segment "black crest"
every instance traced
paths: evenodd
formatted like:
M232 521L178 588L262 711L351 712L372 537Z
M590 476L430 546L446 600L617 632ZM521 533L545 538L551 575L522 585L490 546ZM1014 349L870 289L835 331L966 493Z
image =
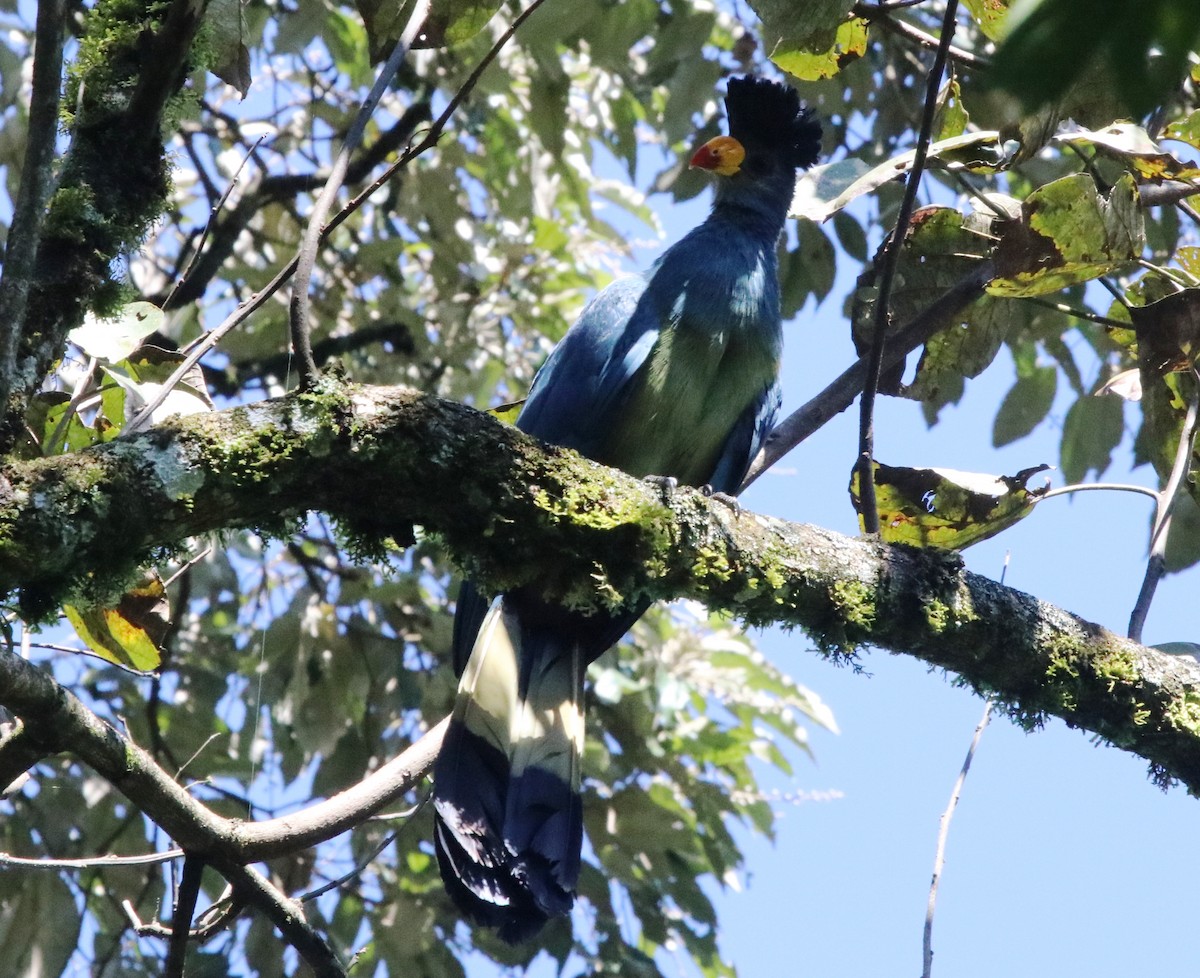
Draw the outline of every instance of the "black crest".
M751 75L730 80L725 101L730 135L744 144L762 146L785 157L793 167L809 167L819 158L821 127L811 110L803 105L797 93L787 85Z

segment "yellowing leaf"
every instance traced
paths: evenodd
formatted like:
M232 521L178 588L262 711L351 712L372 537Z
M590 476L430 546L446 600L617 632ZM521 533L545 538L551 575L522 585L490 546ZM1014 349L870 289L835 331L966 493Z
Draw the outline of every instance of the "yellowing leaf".
M142 583L127 592L115 608L94 607L82 609L69 605L64 606L64 612L81 640L98 656L119 666L141 672L152 672L162 663L159 648L169 626L169 604L163 583L155 572Z
M1185 162L1166 152L1141 127L1126 123L1115 123L1100 130L1091 130L1080 127L1059 132L1052 138L1052 142L1063 144L1091 144L1108 155L1118 157L1131 170L1144 180L1160 181L1169 180L1194 180L1200 176L1200 169L1192 162Z
M1003 34L1010 4L1007 0L964 0L964 5L975 20L983 34L991 40L998 40Z
M895 467L876 462L874 466L877 504L881 536L886 542L959 550L997 534L1029 514L1046 489L1027 490L1024 485L1031 476L1050 467L1045 464L1025 469L1013 476L995 476L944 469L926 469ZM852 501L860 519L860 528L864 526L857 467L849 485Z

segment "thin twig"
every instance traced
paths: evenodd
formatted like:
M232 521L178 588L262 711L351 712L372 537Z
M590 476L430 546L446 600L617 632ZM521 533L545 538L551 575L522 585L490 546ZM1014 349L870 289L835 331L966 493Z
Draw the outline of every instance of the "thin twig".
M41 0L37 6L32 83L25 155L4 254L3 274L0 278L0 411L5 408L16 378L18 353L41 232L41 219L54 183L55 144L57 139L66 3L62 0Z
M107 855L72 859L43 857L24 857L0 852L0 865L8 865L39 869L91 869L118 866L133 866L158 864L184 857L185 853L180 849L170 849L162 852L125 856Z
M873 470L874 442L874 406L882 369L883 357L890 320L890 298L899 257L915 206L917 192L924 170L936 113L937 101L950 43L955 29L958 0L947 0L940 42L928 77L923 117L896 225L885 247L874 314L872 342L860 410L858 471L865 533L878 535L879 525Z
M298 361L301 389L312 389L320 375L311 350L309 310L309 287L325 221L344 182L351 156L360 144L368 122L406 56L429 11L430 0L416 0L404 30L354 120L333 165L331 172L314 204L297 258L297 266L290 306L290 327L293 350Z
M453 113L472 90L482 74L529 16L547 0L532 0L495 42L420 141L408 149L378 178L341 208L330 220L321 232L322 240L365 204L367 200L401 169L415 158L435 146ZM297 258L293 257L289 263L275 275L263 289L241 304L217 327L198 341L153 399L126 424L123 433L132 433L142 429L169 394L205 354L215 347L223 337L245 321L287 282L297 268Z
M1159 581L1165 572L1165 552L1174 506L1179 493L1183 490L1184 478L1189 469L1195 443L1197 415L1200 408L1200 373L1193 367L1192 376L1195 382L1170 475L1158 499L1158 505L1151 537L1150 552L1142 584L1128 625L1128 638L1141 643L1142 631Z
M92 393L91 384L98 367L98 358L89 356L85 370L76 383L69 401L62 416L49 438L44 441L41 447L43 454L61 454L62 441L71 420L80 410L83 404Z
M251 148L246 152L234 173L229 179L224 190L212 206L206 224L186 266L178 276L166 298L162 301L162 308L168 309L178 290L185 285L203 254L205 246L221 211L227 202L237 184L241 173L257 148L266 138L265 134L258 138ZM196 167L198 174L203 172L197 159Z
M1062 313L1074 318L1110 327L1128 330L1132 328L1131 324L1087 310L1082 310L1065 303L1056 302L1039 297L1025 297L1023 301Z
M930 978L933 958L932 943L932 928L938 888L945 860L945 852L950 823L959 800L964 783L983 732L989 722L993 701L990 697L986 702L982 717L976 729L963 764L955 783L947 808L941 817L923 935L923 965L922 978Z
M301 895L298 899L302 902L310 902L330 891L340 887L350 880L360 875L369 864L386 848L396 840L408 825L412 824L412 818L424 808L432 796L432 792L427 792L420 801L402 813L384 814L372 816L372 820L404 818L407 823L390 833L366 856L351 870L343 875L307 893Z
M1145 495L1157 502L1161 496L1158 492L1148 487L1135 484L1105 483L1083 483L1051 488L1036 498L1038 502L1058 496L1087 491L1120 491L1137 493Z
M860 2L854 5L853 14L875 23L879 23L886 29L890 30L931 50L938 50L945 42L933 37L907 21L891 16L892 11L916 3L871 4ZM990 60L963 49L947 43L946 50L950 58L971 68L984 69L990 67Z

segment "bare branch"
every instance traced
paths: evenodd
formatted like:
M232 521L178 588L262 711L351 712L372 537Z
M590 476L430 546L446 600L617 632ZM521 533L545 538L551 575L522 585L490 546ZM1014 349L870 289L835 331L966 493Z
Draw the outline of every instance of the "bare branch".
M966 756L953 788L947 807L940 819L935 858L923 934L923 965L922 978L931 978L933 956L932 943L932 928L940 879L945 860L945 851L951 821L961 795L963 786L984 730L988 724L993 706L993 701L990 697L986 702L982 717L977 726Z
M184 970L191 927L199 894L205 863L203 859L189 854L185 859L182 876L178 890L172 915L172 925L167 954L162 973L164 978L184 978Z
M1149 555L1143 581L1131 615L1127 633L1132 640L1140 642L1144 624L1149 612L1158 583L1165 572L1166 546L1178 493L1187 491L1183 480L1189 471L1197 433L1197 421L1200 408L1200 374L1194 367L1191 372L1193 387L1172 468L1166 484L1158 497L1155 518L1151 535Z
M26 150L0 277L0 412L5 411L15 379L17 355L24 324L30 284L41 234L41 221L54 181L53 164L58 127L58 115L64 42L64 18L66 7L64 0L43 0L38 5L32 85Z
M309 288L313 269L326 218L344 182L351 157L361 142L368 121L402 63L429 11L430 0L416 0L403 31L350 128L334 162L332 170L314 204L297 258L297 266L290 307L290 325L292 344L300 370L300 387L310 390L315 384L319 373L311 350L309 314Z
M333 950L319 933L306 921L299 903L290 899L254 868L246 866L221 869L223 873L233 886L235 898L241 899L262 911L280 931L286 941L293 946L312 969L316 978L346 978L346 971Z

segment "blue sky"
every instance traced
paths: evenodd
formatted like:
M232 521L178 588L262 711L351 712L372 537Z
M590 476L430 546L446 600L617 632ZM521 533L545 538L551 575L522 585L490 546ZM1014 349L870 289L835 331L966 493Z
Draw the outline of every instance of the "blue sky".
M1191 932L1191 882L1200 870L1200 856L1188 837L1200 812L1182 789L1161 792L1146 779L1147 763L1055 722L1029 735L1000 717L985 732L952 826L934 926L934 974L985 977L1029 973L1100 978L1171 971L1192 965ZM813 732L816 766L800 764L796 787L839 790L842 798L787 808L775 847L755 842L749 846L750 889L721 899L725 951L745 978L775 975L783 965L789 975L920 974L922 930L939 820L983 709L982 700L916 660L876 651L864 657L868 677L823 662L802 635L775 630L759 637L765 652L832 705L841 735ZM970 569L997 579L1009 554L1006 583L1123 633L1144 572L1151 502L1142 496L1116 492L1079 494L1046 501L1021 524L965 553ZM1060 397L1050 418L1029 437L999 450L991 448L992 419L1016 372L1004 353L930 431L913 403L883 398L877 424L877 457L896 465L934 465L998 474L1057 459L1060 427L1071 397ZM748 507L850 533L858 532L845 489L857 438L857 408L845 413L782 461L780 473L763 477L746 498ZM788 405L800 404L853 359L841 310L847 274L828 301L789 326L784 381ZM1145 631L1149 643L1197 639L1192 614L1198 573L1194 570L1162 582ZM1132 447L1127 437L1104 480L1155 483L1150 470L1127 471Z

